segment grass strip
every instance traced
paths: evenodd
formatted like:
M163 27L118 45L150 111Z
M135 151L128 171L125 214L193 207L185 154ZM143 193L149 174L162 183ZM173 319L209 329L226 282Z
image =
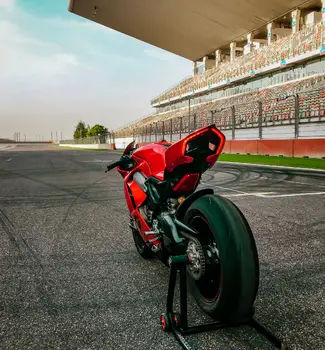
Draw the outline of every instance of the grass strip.
M296 158L280 156L273 156L253 155L231 154L221 154L219 158L220 161L234 162L254 164L281 166L294 167L305 168L320 169L325 170L325 159L307 158Z

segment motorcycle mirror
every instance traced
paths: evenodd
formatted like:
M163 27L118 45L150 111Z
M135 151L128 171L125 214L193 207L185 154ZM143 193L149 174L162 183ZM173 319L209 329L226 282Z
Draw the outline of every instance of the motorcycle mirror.
M130 155L131 152L134 148L135 140L134 140L129 144L128 145L125 149L123 153L123 156L128 155Z

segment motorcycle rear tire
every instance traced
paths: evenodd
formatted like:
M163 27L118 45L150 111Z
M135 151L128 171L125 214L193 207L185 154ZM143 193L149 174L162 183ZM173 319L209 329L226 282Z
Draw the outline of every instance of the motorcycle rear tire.
M219 257L217 264L213 266L206 280L197 281L189 275L189 288L201 309L215 319L224 322L235 324L246 322L253 316L253 306L258 289L259 277L259 266L256 246L252 232L243 214L230 200L216 195L204 195L193 202L185 213L184 222L199 231L198 238L204 245L210 239L216 243ZM211 276L216 279L212 284Z

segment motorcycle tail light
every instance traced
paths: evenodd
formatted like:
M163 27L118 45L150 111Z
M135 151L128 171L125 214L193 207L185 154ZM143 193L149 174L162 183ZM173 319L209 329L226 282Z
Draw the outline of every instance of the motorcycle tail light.
M209 142L209 149L214 152L216 150L217 146L213 143Z

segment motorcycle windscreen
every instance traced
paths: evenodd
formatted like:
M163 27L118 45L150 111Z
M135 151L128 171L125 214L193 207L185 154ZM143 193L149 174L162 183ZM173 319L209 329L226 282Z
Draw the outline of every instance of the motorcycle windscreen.
M125 149L123 153L123 157L125 155L130 155L131 152L134 148L135 140L132 141L132 142L128 144L128 145Z
M211 125L197 130L174 144L166 150L165 158L166 162L166 171L171 172L178 166L180 165L193 163L194 161L205 162L208 166L212 166L216 161L224 146L225 140L224 134L213 125Z

